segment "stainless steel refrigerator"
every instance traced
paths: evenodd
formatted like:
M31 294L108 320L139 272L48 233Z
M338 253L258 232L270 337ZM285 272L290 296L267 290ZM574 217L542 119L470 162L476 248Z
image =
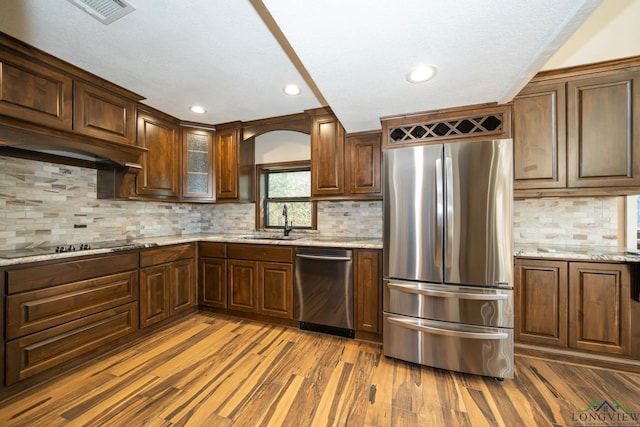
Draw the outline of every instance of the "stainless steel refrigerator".
M384 306L383 345L385 355L433 367L501 378L513 378L513 284L512 227L513 181L511 139L404 147L386 150L384 154Z

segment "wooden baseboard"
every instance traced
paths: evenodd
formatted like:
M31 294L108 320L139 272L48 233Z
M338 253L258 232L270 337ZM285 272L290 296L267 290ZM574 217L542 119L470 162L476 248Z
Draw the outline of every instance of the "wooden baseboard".
M562 349L519 343L515 343L515 356L532 357L554 361L587 366L593 368L611 369L636 373L640 373L640 361L638 360L599 354L586 353L568 349Z

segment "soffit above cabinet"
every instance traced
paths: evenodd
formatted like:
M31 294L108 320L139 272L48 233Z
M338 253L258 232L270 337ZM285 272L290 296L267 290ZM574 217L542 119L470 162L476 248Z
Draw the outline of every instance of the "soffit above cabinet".
M145 97L144 103L182 120L215 124L239 120L246 121L296 113L329 104L349 133L380 128L379 117L465 105L509 101L592 12L602 0L539 0L534 2L418 0L301 2L296 0L209 1L129 0L135 10L106 26L67 1L3 0L0 4L0 27L1 31ZM434 80L416 86L404 78L411 67L423 62L434 64L439 70ZM301 86L301 95L290 97L283 94L283 87L291 82ZM192 104L203 105L207 112L198 116L187 109Z

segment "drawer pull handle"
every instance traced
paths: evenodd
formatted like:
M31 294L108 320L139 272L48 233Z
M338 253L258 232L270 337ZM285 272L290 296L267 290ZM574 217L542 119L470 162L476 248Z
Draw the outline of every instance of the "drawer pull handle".
M500 332L481 333L477 332L460 331L438 328L435 327L416 324L413 320L390 317L388 319L390 323L394 324L401 327L427 333L462 338L489 340L500 340L509 338L509 334Z
M296 254L296 257L304 259L306 259L324 261L351 261L352 259L351 257L329 256L310 255Z
M507 294L491 294L458 292L430 289L421 289L416 285L393 283L388 283L389 288L402 292L434 297L455 298L470 300L497 301L509 299Z

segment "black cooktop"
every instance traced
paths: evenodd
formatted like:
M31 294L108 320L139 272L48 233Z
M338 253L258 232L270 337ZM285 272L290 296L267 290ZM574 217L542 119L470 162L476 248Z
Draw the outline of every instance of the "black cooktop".
M106 242L101 242L63 245L40 247L23 248L11 250L6 250L0 251L0 258L5 259L9 259L45 255L60 253L76 252L80 252L93 249L121 249L123 250L132 249L136 244L124 241L108 241Z

